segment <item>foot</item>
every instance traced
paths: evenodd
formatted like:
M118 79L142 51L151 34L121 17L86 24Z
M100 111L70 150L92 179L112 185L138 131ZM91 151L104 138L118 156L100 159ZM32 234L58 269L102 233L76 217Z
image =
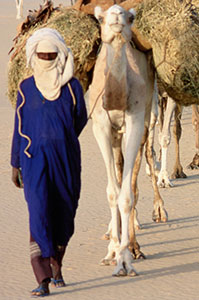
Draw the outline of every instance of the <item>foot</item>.
M53 275L51 279L51 286L54 287L58 288L66 286L66 285L63 278L61 270L61 268L57 267L56 267L52 265L51 267L52 269L52 275Z
M63 278L57 279L52 278L51 281L51 286L54 287L58 288L66 286L66 285Z
M162 223L166 223L168 220L168 214L165 208L163 207L157 206L153 211L152 216L152 220L157 223L164 222Z
M37 288L31 291L31 295L35 297L41 297L48 296L50 294L48 284L50 284L46 282L42 282Z

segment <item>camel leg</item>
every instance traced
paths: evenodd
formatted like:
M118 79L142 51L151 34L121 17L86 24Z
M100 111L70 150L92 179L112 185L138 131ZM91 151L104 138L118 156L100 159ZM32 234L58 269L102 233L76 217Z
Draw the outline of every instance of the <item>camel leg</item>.
M145 152L146 159L150 167L150 170L152 185L154 193L154 200L153 204L154 208L152 216L153 221L158 222L156 223L163 222L167 222L168 218L168 215L166 210L164 207L164 202L161 197L157 183L157 179L155 173L155 168L153 152L153 144L152 140L148 138L146 144L146 154Z
M137 179L140 168L142 158L143 148L142 142L136 158L135 164L133 169L132 182L132 188L134 196L134 204L133 209L132 216L130 218L131 223L130 226L130 235L131 237L131 228L139 230L141 227L140 223L138 219L138 213L136 209L137 201L138 203L139 194L139 190L137 184ZM130 240L130 241L134 239L130 237ZM135 247L132 247L132 251L133 253L133 248ZM134 234L135 233L132 233L132 237ZM133 220L132 222L132 217L133 215ZM130 246L131 248L131 245Z
M156 175L158 176L159 172L157 165L156 156L156 154L153 145L154 145L155 127L157 122L158 116L158 96L157 85L155 81L154 90L152 101L152 106L150 116L150 121L149 126L148 133L146 133L148 136L149 141L150 139L150 143L152 148L153 158L155 170ZM150 169L150 167L146 160L146 174L150 176L151 176ZM159 123L160 127L162 123L162 116L160 113L160 117ZM146 138L147 140L147 135ZM146 143L146 140L145 141Z
M118 199L118 203L121 219L121 241L120 245L116 250L116 257L117 265L113 273L113 276L124 276L126 275L133 276L137 275L132 266L132 255L128 248L129 244L129 220L131 211L134 205L134 198L131 185L133 168L140 145L144 130L144 110L140 112L135 110L132 115L127 114L125 115L126 121L125 152L124 150L124 162L123 179L120 193Z
M108 248L108 252L106 256L101 261L101 265L109 265L111 262L115 254L115 247L119 248L120 238L119 217L119 213L117 201L118 196L120 188L118 182L117 184L117 179L115 169L114 160L111 141L109 137L110 137L110 128L109 124L103 124L103 129L97 122L93 122L93 132L102 154L105 164L107 175L108 180L107 189L107 196L111 212L111 239Z
M134 223L134 228L137 229L141 229L141 226L139 220L137 219L137 215L138 215L137 211L135 208L137 204L139 196L139 191L137 183L137 179L140 169L142 158L144 145L146 141L146 126L144 130L144 135L143 135L140 147L138 152L133 170L132 179L132 188L134 196L134 214L133 212L134 218L133 217ZM133 224L132 220L131 223Z
M168 147L170 143L171 138L170 127L171 121L176 105L175 101L172 98L168 97L166 111L165 110L165 115L163 127L162 131L159 134L159 142L161 149L161 168L158 177L158 181L157 183L159 187L172 187L173 185L169 179L168 173L167 170L167 153Z
M112 139L111 144L112 142L113 153L115 165L117 180L120 187L121 187L122 179L123 167L124 161L121 146L122 148L122 138L123 134L118 132L118 131L112 128L111 130L112 132Z
M103 240L110 240L111 233L112 229L112 221L110 221L108 227L107 231L105 232L101 238Z
M195 144L196 152L194 157L192 161L188 166L188 168L193 169L199 169L199 110L198 105L192 105L192 123L193 129L195 132Z
M129 223L129 249L132 254L134 259L144 259L146 258L144 254L140 249L140 247L139 243L138 243L136 238L135 229L136 227L134 223L137 218L138 217L134 215L137 214L137 209L136 211L135 206L134 204L130 214Z
M121 148L122 138L123 134L119 133L118 132L118 131L112 128L111 130L112 134L112 138L111 142L113 151L113 155L114 159L116 174L118 183L121 188L122 177L123 169L123 162L124 164L123 157ZM112 227L112 223L111 220L108 226L108 229L101 239L105 240L109 240L110 238Z
M144 137L139 150L136 159L135 165L133 170L132 183L132 187L134 195L134 203L133 208L131 211L129 222L129 248L133 255L135 259L144 258L145 258L144 254L140 251L140 247L136 239L135 230L135 228L140 229L140 224L137 215L137 211L135 207L137 203L138 199L138 193L139 193L137 185L137 177L140 169L141 161L145 140ZM120 147L117 148L116 145L119 142L117 141L113 144L114 154L116 165L117 174L118 181L121 187L121 177L123 169L123 158ZM103 239L109 239L110 237L112 227L110 221L109 225L108 230L103 237Z
M154 149L154 147L155 125L157 120L158 110L158 99L157 95L158 95L156 82L155 81L152 103L152 107L151 114L147 116L151 118L148 121L149 126L145 128L145 141L146 145L145 149L145 155L147 163L149 167L150 174L154 193L154 200L153 204L154 208L152 216L153 221L158 222L166 222L168 218L167 212L166 211L164 207L164 203L159 192L158 185L157 186L156 167L156 157Z
M132 188L134 196L134 200L133 207L131 211L129 222L129 248L133 255L135 259L145 258L145 255L141 252L140 247L136 239L135 232L135 228L140 229L141 227L139 222L137 218L137 212L136 207L138 200L139 192L137 184L137 179L139 172L140 169L143 152L144 145L146 141L146 128L145 126L145 130L141 143L136 159L135 164L133 169L132 180Z
M164 120L164 115L166 110L167 98L167 94L163 93L163 95L159 95L158 108L158 118L159 132L162 132L163 128ZM161 161L161 156L162 158L161 152L161 148L160 146L159 156L158 160Z
M144 254L140 251L140 247L136 239L135 231L135 227L137 229L141 229L140 225L137 214L138 215L137 211L135 207L138 199L138 194L137 181L136 179L139 172L141 159L143 150L143 148L145 141L144 141L141 146L137 156L135 165L134 167L133 176L135 180L132 179L132 186L134 194L134 206L131 212L130 218L129 221L129 237L130 241L129 246L130 251L132 252L135 259L144 258L145 258ZM124 162L122 153L121 148L122 134L118 133L116 130L112 129L112 144L115 164L117 180L121 188L122 179L123 167ZM101 239L108 240L109 240L111 235L112 225L110 220L110 222L108 228L108 230Z
M174 124L173 131L175 142L175 146L176 152L175 150L176 155L176 159L173 172L171 176L172 179L181 178L185 178L187 177L185 173L183 172L183 168L180 162L180 154L179 141L181 137L182 127L181 129L181 124L182 106L178 105L177 105L175 109Z

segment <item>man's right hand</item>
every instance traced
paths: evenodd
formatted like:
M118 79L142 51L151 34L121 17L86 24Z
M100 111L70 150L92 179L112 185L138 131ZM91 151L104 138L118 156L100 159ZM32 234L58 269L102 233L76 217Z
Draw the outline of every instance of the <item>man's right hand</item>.
M16 187L21 188L23 187L23 184L22 179L20 183L19 176L21 176L21 171L17 168L13 167L12 170L12 180Z

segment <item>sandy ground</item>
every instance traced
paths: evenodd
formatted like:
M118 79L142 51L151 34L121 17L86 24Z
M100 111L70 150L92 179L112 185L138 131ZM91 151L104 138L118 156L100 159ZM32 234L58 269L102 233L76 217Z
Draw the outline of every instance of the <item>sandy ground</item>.
M199 171L186 170L186 166L190 163L194 154L194 137L191 124L191 107L184 109L183 118L183 132L181 140L181 154L184 170L188 176L186 179L174 180L175 188L161 189L161 194L164 200L169 216L169 221L165 224L155 224L151 221L153 194L150 180L145 173L145 158L143 161L138 183L140 191L138 207L139 216L143 229L137 232L137 238L147 259L140 261L134 261L134 267L140 275L134 278L127 277L117 278L111 276L114 267L105 267L99 266L99 262L106 254L108 241L102 241L101 237L106 231L110 216L110 212L106 198L106 175L103 161L97 145L92 133L91 120L80 137L82 152L82 192L76 220L76 231L68 247L64 261L63 274L68 286L61 289L51 289L50 299L59 300L64 299L85 300L89 299L102 300L121 300L126 298L142 300L160 299L165 300L194 300L199 299L199 236L198 232L199 212L198 192L199 188ZM10 152L14 112L6 95L7 82L6 73L6 67L9 58L7 54L12 45L12 40L15 35L18 22L15 18L16 12L13 0L1 0L0 22L1 28L1 41L0 60L1 64L0 77L0 163L0 191L1 195L0 214L0 300L26 300L30 298L29 291L37 285L33 275L29 259L29 241L27 208L23 195L23 191L15 188L11 181ZM169 152L169 172L171 175L174 159L174 145L172 140ZM30 8L38 8L39 1L24 0L24 13ZM68 1L55 1L61 3L65 3Z

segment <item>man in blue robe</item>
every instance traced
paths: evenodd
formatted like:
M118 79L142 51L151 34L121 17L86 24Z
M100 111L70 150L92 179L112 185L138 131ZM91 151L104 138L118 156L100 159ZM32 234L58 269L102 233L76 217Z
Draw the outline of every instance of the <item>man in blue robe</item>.
M78 80L73 77L73 56L60 34L56 30L48 28L36 30L26 43L27 64L33 68L33 75L21 82L18 92L11 156L11 164L13 168L12 179L17 187L23 186L25 198L27 202L29 214L31 262L35 276L40 286L32 291L33 296L44 296L49 294L49 284L51 280L55 287L65 286L61 271L62 261L66 247L74 231L74 220L80 195L81 181L81 163L80 148L78 137L87 122L87 115L82 88Z

